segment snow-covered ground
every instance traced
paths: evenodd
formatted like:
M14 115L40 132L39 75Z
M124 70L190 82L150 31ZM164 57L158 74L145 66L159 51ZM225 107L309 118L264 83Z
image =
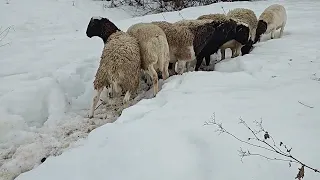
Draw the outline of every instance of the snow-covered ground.
M239 116L252 126L252 121L262 118L264 126L278 142L282 141L293 148L292 154L307 164L320 169L319 158L320 145L316 142L320 133L319 129L320 85L320 37L318 33L320 29L317 19L320 15L320 1L314 0L303 1L299 0L223 3L185 9L179 12L172 12L133 18L131 12L118 9L105 9L97 2L89 0L68 1L62 0L33 0L28 2L11 0L8 4L1 2L0 7L0 21L2 27L15 26L0 44L11 43L0 48L0 180L10 180L21 173L17 180L96 179L165 179L169 180L223 179L293 180L297 172L298 165L292 164L291 170L286 162L276 161L268 161L259 157L247 157L241 162L237 150L249 148L252 153L258 153L272 157L276 156L256 148L245 146L230 136L217 134L215 126L202 126L215 113L216 120L223 123L224 127L242 139L250 138L250 133L239 123ZM253 9L258 17L267 6L276 2L283 4L287 8L288 20L283 38L259 42L251 54L224 61L216 65L216 72L191 72L178 76L174 76L165 81L157 97L150 99L144 99L123 111L122 115L112 124L98 118L90 120L86 118L92 97L92 84L103 45L101 40L97 38L87 39L85 32L90 17L99 15L110 18L124 31L132 24L143 21L166 20L172 22L186 18L195 18L203 14L227 11L232 8L241 7ZM318 180L320 175L306 169L305 180ZM40 164L43 157L48 157L46 161Z

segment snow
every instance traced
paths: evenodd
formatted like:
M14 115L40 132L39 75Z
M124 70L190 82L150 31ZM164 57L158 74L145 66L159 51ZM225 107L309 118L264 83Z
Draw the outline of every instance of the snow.
M251 2L219 3L207 6L187 8L179 12L171 12L131 18L133 14L122 9L103 9L100 2L86 0L68 1L58 0L34 0L26 2L10 1L0 4L0 11L7 16L0 16L1 27L14 27L0 44L11 43L0 48L0 127L0 180L10 180L17 176L16 180L97 179L191 179L278 179L285 180L294 179L299 166L294 163L290 169L286 162L270 161L257 157L245 157L241 163L237 150L241 147L271 157L276 157L268 152L246 146L226 134L218 135L215 126L203 126L214 114L218 122L222 122L224 127L242 139L250 138L250 133L239 122L240 117L251 125L253 120L263 119L264 126L277 141L282 141L293 148L292 154L307 164L316 168L320 168L318 163L320 146L315 142L318 135L320 98L318 94L320 87L319 81L320 75L320 38L318 34L320 27L315 18L320 15L318 9L320 2L315 0L305 1L292 0L288 1L278 1L274 0ZM98 16L110 18L120 29L125 30L134 23L164 20L174 22L179 20L195 18L203 14L226 11L238 7L251 8L258 17L265 8L274 3L283 4L287 10L288 18L283 37L279 39L267 40L270 36L266 35L250 54L232 59L228 50L227 59L216 65L216 72L191 72L172 77L161 83L162 89L155 98L147 98L151 92L143 92L135 100L136 104L124 110L119 118L111 115L105 120L100 119L104 111L100 108L96 112L98 118L86 119L93 94L93 80L103 45L101 38L86 38L85 31L91 17ZM320 175L306 169L305 179L314 180ZM43 157L47 157L46 161L40 164Z
M102 20L101 19L103 18L100 16L93 16L92 19Z

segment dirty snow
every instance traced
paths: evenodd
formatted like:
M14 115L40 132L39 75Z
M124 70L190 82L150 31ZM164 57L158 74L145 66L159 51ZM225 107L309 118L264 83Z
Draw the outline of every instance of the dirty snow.
M320 147L315 138L319 136L319 116L320 98L318 94L320 87L320 38L318 34L320 27L316 20L319 15L320 1L312 0L303 2L298 0L224 3L219 3L207 6L190 8L177 12L172 12L133 18L131 13L122 9L104 9L99 2L86 0L77 1L33 0L27 2L9 1L10 4L0 3L0 12L6 16L0 16L1 27L8 27L13 25L13 29L0 44L8 44L0 48L0 139L0 179L9 180L21 174L16 180L97 179L185 179L255 179L266 180L275 179L288 180L294 179L299 166L293 163L291 170L286 162L270 161L257 157L247 157L241 162L237 151L240 147L272 157L270 153L244 145L227 135L217 135L215 126L202 126L215 112L216 120L223 123L224 127L241 138L246 139L251 135L239 122L240 116L252 126L252 121L262 118L265 127L277 141L282 141L293 148L292 154L311 166L319 169ZM119 28L125 30L134 23L164 20L171 22L198 17L203 14L226 11L238 7L252 8L258 16L268 6L276 2L285 5L289 17L282 39L267 40L271 36L265 36L250 54L232 59L227 59L216 65L216 72L191 72L171 77L163 83L162 89L155 98L145 99L124 110L121 116L113 123L104 124L108 121L114 121L116 117L101 121L104 110L99 108L97 118L90 120L86 118L92 97L92 83L103 45L100 38L87 38L85 34L86 27L92 15L107 17L114 21ZM319 175L307 170L305 178L309 180L319 179ZM46 161L40 164L43 157L48 157ZM143 98L145 94L141 94L137 99Z

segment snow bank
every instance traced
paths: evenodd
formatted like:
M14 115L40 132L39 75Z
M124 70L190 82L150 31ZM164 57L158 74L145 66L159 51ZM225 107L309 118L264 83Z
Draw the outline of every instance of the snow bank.
M93 129L106 122L100 121L92 122L84 118L92 96L92 84L95 72L99 62L99 58L103 45L100 39L90 39L86 37L85 32L88 22L92 16L104 16L116 20L132 17L132 13L119 9L103 9L101 3L92 1L83 0L71 1L37 0L30 1L8 1L9 5L2 1L0 5L0 12L5 15L0 17L2 30L7 27L12 27L8 34L0 43L0 133L0 179L9 180L23 172L27 171L40 164L42 158L60 154L64 148L73 147L73 142L85 137Z
M237 124L237 120L240 116L249 123L253 120L263 117L266 127L273 136L279 138L294 147L294 154L311 164L317 165L317 154L312 153L320 149L310 141L297 142L297 139L309 139L320 134L315 126L319 125L317 117L317 111L301 105L297 102L298 98L315 106L320 104L319 98L299 95L301 90L310 95L315 93L319 83L312 80L298 81L291 85L281 84L276 82L267 84L244 72L230 74L201 72L197 73L188 73L179 77L173 77L165 83L157 98L142 101L124 111L121 117L113 124L105 125L92 131L81 147L70 150L57 157L50 157L38 168L18 176L17 180L58 179L102 179L106 178L123 180L128 178L134 179L242 179L292 179L297 170L289 171L287 163L277 162L269 162L253 157L246 159L242 164L237 152L240 146L245 147L229 136L217 136L214 126L203 126L204 122L209 120L215 111L217 120L224 123L225 127L240 137L245 139L249 136L247 131ZM308 179L317 179L316 175L308 171ZM308 134L301 126L308 128ZM312 156L305 153L306 151L311 152ZM301 119L308 119L308 124ZM309 147L308 150L302 147Z
M227 11L236 7L252 8L258 16L269 5L277 1L226 3L219 3L208 6L184 9L179 13L173 12L126 19L132 15L116 9L100 10L95 2L77 1L73 7L71 1L33 0L33 3L10 1L9 5L0 5L0 11L9 16L1 16L0 21L6 26L14 24L15 30L10 33L6 40L12 44L0 48L0 85L0 154L0 177L5 180L9 180L22 173L16 180L56 179L129 179L249 179L292 179L296 172L296 165L291 172L285 162L267 162L257 158L248 158L243 165L237 154L240 144L229 136L217 136L213 127L203 125L215 111L218 121L222 121L229 130L244 138L249 135L237 123L240 116L249 122L263 117L266 128L273 135L293 147L295 155L306 162L315 166L320 147L310 139L319 136L318 126L319 86L319 37L317 33L319 27L315 19L319 14L317 8L320 4L316 1L301 2L297 1L283 2L288 11L288 21L283 38L259 43L251 54L231 59L229 50L226 60L216 65L216 72L192 72L172 77L167 80L156 98L143 100L123 111L121 116L115 123L103 125L110 121L114 121L116 117L105 120L84 118L88 112L92 96L92 83L103 44L99 38L88 39L84 32L91 16L103 16L111 18L123 31L136 22L146 22L166 19L170 23L181 19L181 15L185 18L195 18L203 14L222 11L221 6ZM136 101L147 96L149 92L140 94ZM316 107L312 109L302 105L298 101ZM312 180L317 176L308 172L307 177ZM99 109L97 115L101 115L105 110ZM48 157L46 161L41 164L43 157Z

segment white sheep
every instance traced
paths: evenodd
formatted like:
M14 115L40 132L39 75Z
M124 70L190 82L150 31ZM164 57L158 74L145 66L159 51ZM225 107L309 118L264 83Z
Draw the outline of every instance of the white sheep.
M119 30L108 18L98 18L91 18L91 19L88 25L86 33L89 38L96 36L102 38L105 44L101 57L100 64L95 76L94 85L95 94L92 101L92 106L90 111L89 118L93 118L95 108L100 97L102 91L104 87L111 87L112 97L121 95L125 93L123 102L126 107L131 95L138 89L139 84L141 69L141 60L139 44L137 39L124 32Z
M268 7L263 11L258 20L258 24L257 26L255 40L254 42L259 42L262 34L267 34L271 33L271 39L274 39L276 30L280 29L280 36L278 37L282 37L285 25L286 25L287 19L286 9L282 5L278 4L273 4Z
M127 33L134 37L138 39L140 47L141 55L141 67L144 72L148 72L152 80L153 84L153 88L154 92L153 94L155 97L159 90L157 70L161 72L163 80L166 80L169 76L168 68L170 59L169 47L166 36L162 29L158 26L154 24L150 23L138 23L133 25L128 28Z
M166 35L169 46L170 52L170 63L172 63L176 73L181 74L185 71L186 65L188 71L190 67L190 62L195 59L195 55L193 47L193 41L194 37L191 31L186 27L174 25L175 24L171 23L163 21L156 21L152 23L158 26L163 30Z

